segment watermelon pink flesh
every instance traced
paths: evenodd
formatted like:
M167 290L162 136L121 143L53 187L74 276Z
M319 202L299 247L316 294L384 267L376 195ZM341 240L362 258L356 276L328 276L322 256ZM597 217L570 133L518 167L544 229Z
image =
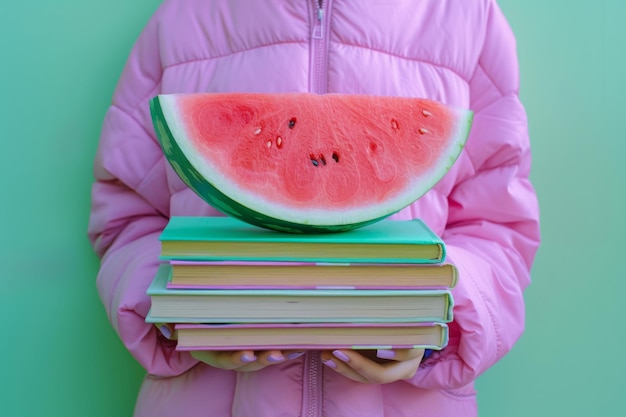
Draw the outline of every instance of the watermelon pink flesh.
M290 94L188 94L159 96L153 102L153 115L159 136L170 161L187 184L213 205L217 197L204 196L194 183L207 181L220 192L219 203L226 199L234 201L238 207L233 214L223 207L217 207L250 223L272 227L272 219L304 231L342 230L357 227L385 217L408 205L435 185L457 158L465 142L471 121L471 112L446 106L435 101L407 98L329 94L323 95L294 93ZM182 151L175 157L168 150L174 145ZM241 211L254 211L254 219ZM195 169L190 173L184 172L189 164Z

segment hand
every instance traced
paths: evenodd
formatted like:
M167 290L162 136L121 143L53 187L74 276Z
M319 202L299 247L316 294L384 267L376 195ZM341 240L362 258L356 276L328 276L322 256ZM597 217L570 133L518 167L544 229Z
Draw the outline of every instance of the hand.
M303 351L288 351L272 350L256 352L251 350L233 351L215 351L203 350L201 351L192 351L191 355L196 359L214 367L227 370L235 370L245 372L259 370L268 366L284 362L284 361L294 359L302 355Z
M365 383L383 384L409 378L415 375L423 357L424 349L396 349L394 350L362 351L354 350L337 350L323 352L321 357L324 364L338 373L352 380Z

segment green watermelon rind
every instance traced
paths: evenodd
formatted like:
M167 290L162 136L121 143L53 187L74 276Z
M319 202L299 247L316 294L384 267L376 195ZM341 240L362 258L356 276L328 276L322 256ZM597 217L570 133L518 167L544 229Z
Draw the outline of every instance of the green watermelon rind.
M172 167L184 183L204 200L221 212L259 227L294 233L313 233L340 232L358 228L381 220L401 210L415 201L437 184L457 160L463 149L472 124L473 112L459 108L460 116L456 119L465 123L459 123L456 133L448 145L448 149L441 154L448 158L448 163L438 163L434 165L437 169L431 171L427 183L422 176L415 187L407 187L415 192L404 194L402 200L391 201L388 205L389 209L374 216L364 210L356 210L343 216L357 220L345 222L338 221L337 216L317 215L317 222L312 222L300 213L291 220L284 218L289 216L284 207L272 206L271 202L264 206L256 201L245 204L225 194L222 189L228 190L241 200L241 195L231 190L238 188L234 183L227 187L215 185L208 179L209 175L204 175L196 169L193 160L194 151L190 149L184 150L176 140L171 128L185 132L176 118L167 119L162 104L173 96L155 96L150 102L150 109L157 138L166 157ZM270 213L282 213L282 219ZM257 210L251 209L250 205L254 206Z
M328 226L318 226L295 223L262 214L241 204L227 196L209 182L203 179L202 175L196 170L174 138L172 133L165 121L165 119L158 96L150 101L153 124L162 149L168 161L176 173L187 186L216 209L230 216L241 219L251 224L264 228L294 233L338 232L363 226L375 222L381 219L373 219L369 221L346 225Z

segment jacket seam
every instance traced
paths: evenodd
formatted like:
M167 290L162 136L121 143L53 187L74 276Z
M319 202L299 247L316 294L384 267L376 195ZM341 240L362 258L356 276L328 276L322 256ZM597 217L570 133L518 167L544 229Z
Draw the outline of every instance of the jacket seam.
M120 110L132 119L136 123L143 128L144 132L146 130L143 125L140 121L135 115L138 109L140 103L147 101L150 97L154 95L160 85L160 81L156 81L153 86L149 89L147 93L141 96L141 98L134 103L131 103L128 107L124 106L113 101L111 106L116 108Z
M480 69L482 70L484 75L495 88L500 95L499 99L503 98L506 94L494 80L486 69L486 67L481 63L479 61L476 69ZM473 74L475 75L476 70Z
M496 361L500 355L502 343L500 332L495 319L494 315L488 306L486 300L486 298L481 288L478 284L473 277L469 277L473 287L475 288L480 297L481 305L487 313L489 317L489 323L491 327L496 340L496 350L495 355ZM492 361L495 362L495 360Z
M351 43L341 42L336 42L337 45L341 45L361 49L365 49L397 58L408 61L411 61L425 64L444 69L454 74L466 82L469 80L464 76L457 70L445 65L438 63L422 58L405 56L392 52L367 46L360 45Z
M187 60L165 65L163 68L164 71L171 68L196 62L207 61L216 59L220 59L239 54L278 45L297 44L303 44L308 42L302 41L290 41L274 42L260 45L249 48L241 49L218 55L214 55L207 57L201 57Z
M158 89L160 82L157 82L152 88L148 90L148 93L141 97L141 99L136 103L131 104L128 109L120 104L113 102L111 105L112 108L116 108L126 115L143 130L146 135L150 137L154 141L155 137L144 125L136 116L137 110L138 112L139 103L143 103L149 100L150 97L154 95Z
M474 161L473 157L470 151L465 146L462 153L466 154L468 160L471 165L473 171L472 176L476 175L478 173L480 169ZM471 130L470 132L470 138L471 136Z
M114 103L110 106L119 110L127 116L136 124L141 127L141 128L145 133L150 134L147 130L139 120L133 113L135 113L136 107L137 106L133 106L133 112L129 111L122 106Z
M447 70L467 82L468 78L464 76L457 70L445 65L421 58L417 58L405 56L399 54L384 50L361 45L342 42L337 42L337 45L341 45L360 49L364 49L409 61L422 63ZM206 57L201 57L187 60L165 65L162 70L164 70L191 63L225 58L231 56L255 50L279 45L292 44L302 44L307 42L301 41L285 41L283 42L276 42L260 45L254 47L233 51L223 54Z
M117 109L123 113L133 121L136 125L140 127L145 134L149 137L152 143L160 147L160 144L156 140L154 136L140 121L134 114L135 114L137 110L137 106L132 106L133 112L129 111L120 105L118 104L112 103L111 107ZM135 185L126 184L128 186L132 186L133 190L139 191L148 179L150 176L146 174L141 180L140 182ZM160 155L147 171L149 173L160 163L164 157L163 155ZM152 94L159 84L157 83L150 91L151 93L146 95L140 102L143 102ZM161 214L159 210L151 203L149 204L154 208Z

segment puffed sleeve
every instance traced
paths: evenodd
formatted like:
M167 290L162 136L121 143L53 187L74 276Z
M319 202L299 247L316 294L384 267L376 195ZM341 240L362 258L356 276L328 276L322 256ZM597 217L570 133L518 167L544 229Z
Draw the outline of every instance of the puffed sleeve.
M449 260L459 268L459 281L453 291L455 306L449 347L425 361L410 383L424 388L455 388L468 384L508 353L524 331L525 306L523 292L530 282L530 269L540 240L539 227L539 210L535 192L529 180L531 160L526 114L518 96L519 74L515 39L508 24L495 1L490 1L485 39L475 73L470 81L471 106L475 113L474 122L466 149L473 166L473 172L460 180L449 195L449 218L443 237L448 249Z
M95 182L92 189L92 204L88 229L88 235L95 251L102 258L97 280L97 287L111 324L128 350L149 373L162 376L180 375L198 362L188 354L177 352L173 343L162 336L155 326L144 322L150 306L146 290L156 271L160 247L158 236L167 223L171 195L166 178L166 162L154 135L150 117L148 100L159 92L162 69L159 54L158 33L158 10L140 35L131 52L115 92L112 103L105 117L94 166Z

